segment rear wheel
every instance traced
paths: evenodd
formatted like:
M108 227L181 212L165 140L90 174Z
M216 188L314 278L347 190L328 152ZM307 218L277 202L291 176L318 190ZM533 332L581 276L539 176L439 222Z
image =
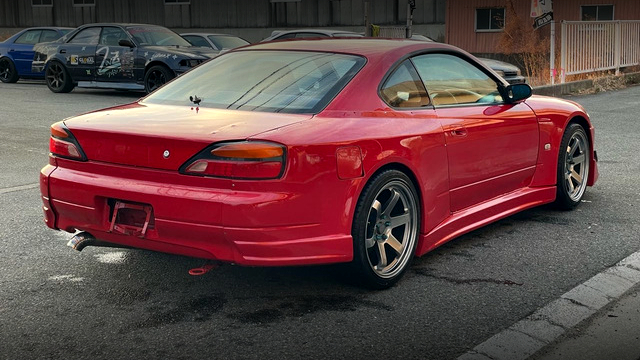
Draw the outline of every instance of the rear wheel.
M8 58L4 57L5 58L0 58L0 81L7 83L14 83L18 81L19 77L14 63Z
M586 133L583 127L575 123L571 123L566 129L561 142L558 161L557 174L557 187L556 204L560 209L570 210L576 207L580 202L585 192L589 173L590 149L589 141Z
M167 68L165 66L157 65L150 68L145 75L144 81L145 87L145 92L149 93L155 90L170 80L174 77L173 73Z
M73 90L74 86L73 82L66 68L60 62L56 61L52 61L46 68L45 77L47 85L50 90L55 93L67 93Z
M414 256L420 228L420 210L417 192L411 180L402 172L395 170L388 170L379 174L367 185L360 198L357 205L352 228L352 234L354 242L354 258L352 264L360 276L360 280L368 287L379 289L387 288L396 283L405 272Z

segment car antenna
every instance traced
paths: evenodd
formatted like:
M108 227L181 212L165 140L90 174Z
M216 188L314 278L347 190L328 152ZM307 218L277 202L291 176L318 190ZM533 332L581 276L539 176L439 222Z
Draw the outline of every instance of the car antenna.
M191 96L190 95L189 100L192 102L197 105L199 105L199 104L202 100L202 99L197 97L197 95L195 96Z

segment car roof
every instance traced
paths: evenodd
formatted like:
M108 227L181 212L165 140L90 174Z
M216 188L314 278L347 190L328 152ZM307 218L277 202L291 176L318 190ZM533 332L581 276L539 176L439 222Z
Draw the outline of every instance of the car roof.
M76 28L68 27L48 26L35 26L37 27L32 27L26 28L20 31L20 32L30 30L72 30Z
M341 53L358 55L368 57L382 56L391 53L405 54L426 49L443 49L448 51L465 52L455 47L446 44L405 39L385 39L363 38L331 38L329 39L317 39L307 40L295 39L268 42L264 42L244 47L236 51L263 50L297 50Z
M338 33L343 34L349 34L360 35L352 31L347 30L329 29L304 28L303 29L283 30L277 30L273 32L271 36L276 36L291 33L309 32L320 33L330 35Z
M212 33L194 32L191 32L187 33L180 33L180 35L193 35L208 36L212 35L217 36L223 36L238 37L239 39L239 36L234 35L230 34L220 33Z
M160 27L167 28L165 26L154 24L134 23L87 23L89 24L84 24L78 27L99 26L118 26L127 27L135 26L156 27Z

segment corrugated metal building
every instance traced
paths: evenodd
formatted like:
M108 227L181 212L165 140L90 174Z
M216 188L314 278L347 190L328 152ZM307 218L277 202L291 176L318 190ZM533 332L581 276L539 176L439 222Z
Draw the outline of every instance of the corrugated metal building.
M364 0L134 0L0 0L0 27L59 26L75 27L86 23L103 22L131 22L157 24L180 29L194 28L209 29L265 29L307 27L348 27L364 25ZM368 0L370 9L370 21L375 24L406 24L406 14L407 0ZM416 0L416 8L413 18L415 25L439 25L444 36L445 8L446 0Z
M530 15L532 0L447 0L446 23L446 42L476 54L499 53L498 45L502 31L491 25L491 21L498 17L502 16L505 22L513 21L505 12L506 5L510 2L521 21L528 21L532 27L534 19ZM604 20L640 20L640 0L554 0L553 5L553 16L555 21ZM549 25L537 30L543 33L543 36L549 37ZM484 15L490 17L486 21L482 20Z

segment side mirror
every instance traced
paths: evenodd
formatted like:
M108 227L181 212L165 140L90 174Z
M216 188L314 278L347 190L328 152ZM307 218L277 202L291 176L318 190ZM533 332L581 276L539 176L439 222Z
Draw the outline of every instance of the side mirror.
M532 95L532 89L530 85L525 83L520 83L518 84L512 84L507 86L504 90L504 95L508 103L515 103L524 100L528 98Z
M127 39L120 39L118 43L120 47L121 46L124 46L132 48L135 47L131 40Z

